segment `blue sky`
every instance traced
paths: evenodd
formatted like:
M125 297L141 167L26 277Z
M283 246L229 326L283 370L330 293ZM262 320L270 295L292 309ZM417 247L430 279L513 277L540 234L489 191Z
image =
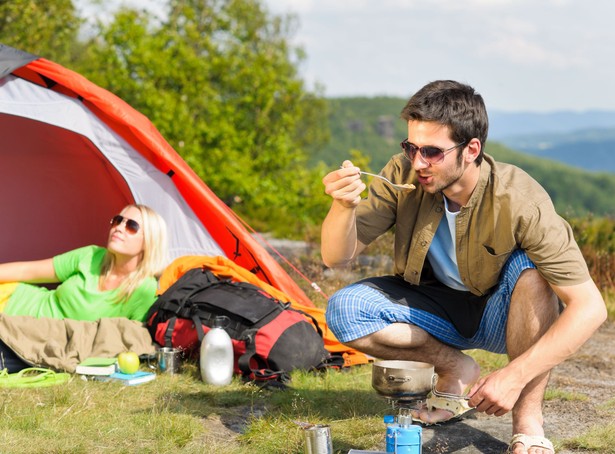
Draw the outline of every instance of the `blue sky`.
M387 95L406 97L432 79L456 79L473 85L484 97L489 109L544 112L558 110L586 111L594 109L615 110L615 63L613 48L615 44L615 2L609 0L262 0L273 14L294 14L298 22L291 41L305 50L308 59L299 68L310 89L317 83L324 86L326 96ZM141 3L146 0L123 0L129 4ZM163 0L148 0L150 6Z

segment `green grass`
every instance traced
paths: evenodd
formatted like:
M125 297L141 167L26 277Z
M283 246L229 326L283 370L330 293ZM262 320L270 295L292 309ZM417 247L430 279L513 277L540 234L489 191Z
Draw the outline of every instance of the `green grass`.
M187 371L177 376L159 376L154 382L128 388L116 383L85 382L76 377L65 385L50 388L30 389L0 389L0 452L7 453L86 453L96 452L143 453L181 452L190 453L302 453L304 444L303 431L293 420L331 425L336 450L383 448L383 416L390 408L388 403L371 389L371 366L356 367L346 372L333 371L321 374L294 372L290 388L283 390L265 390L235 378L230 386L216 387L200 382L195 365L188 365Z
M555 388L547 388L544 399L546 401L556 400L567 401L577 401L581 402L586 401L589 399L587 395L579 393L567 391Z
M394 412L389 403L371 389L371 365L359 366L343 371L331 371L315 374L295 370L289 387L284 390L269 390L245 383L235 376L232 385L221 387L207 385L200 380L196 364L188 363L181 374L174 376L160 375L154 382L127 388L118 383L84 382L76 376L66 385L36 389L0 389L0 452L5 453L153 453L179 452L184 453L246 454L250 453L285 454L303 453L305 435L295 421L330 425L335 452L346 454L350 449L384 450L384 427L382 419L385 414ZM559 446L585 452L614 453L615 439L615 399L611 399L597 410L604 415L605 426L596 427L573 439L560 441ZM507 357L478 351L470 351L485 373L505 365ZM583 401L584 396L549 388L547 399L574 400Z
M611 454L615 453L615 422L610 422L606 424L594 427L587 432L578 437L567 440L561 444L563 447L574 450L578 450L582 452L592 452L604 454Z

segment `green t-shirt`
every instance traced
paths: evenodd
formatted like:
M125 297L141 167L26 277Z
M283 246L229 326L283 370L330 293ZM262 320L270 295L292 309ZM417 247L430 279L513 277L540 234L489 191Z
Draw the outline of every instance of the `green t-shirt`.
M61 283L55 290L24 283L18 285L8 301L4 312L9 315L23 315L61 319L65 318L79 320L95 321L101 318L124 317L134 320L145 321L148 310L155 300L157 285L155 278L148 278L136 289L126 302L116 302L117 289L106 291L99 291L100 272L106 249L98 246L85 246L54 257L53 262L55 272Z

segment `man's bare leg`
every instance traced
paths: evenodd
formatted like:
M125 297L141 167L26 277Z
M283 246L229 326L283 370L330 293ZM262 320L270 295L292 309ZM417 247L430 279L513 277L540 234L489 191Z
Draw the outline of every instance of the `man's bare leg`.
M476 362L469 356L438 341L422 329L414 325L402 323L395 323L382 330L349 343L347 345L377 358L425 362L433 364L435 371L438 375L437 389L440 391L459 395L464 393L479 377L480 369ZM414 415L429 423L433 423L446 420L451 418L451 412L444 410L429 411L425 409Z
M512 294L507 327L507 348L510 359L516 358L533 345L555 321L558 315L558 302L557 298L549 286L536 270L529 269L523 271ZM513 434L522 433L528 435L544 436L542 406L545 392L550 374L546 373L537 377L529 383L522 392L512 411L513 421ZM531 454L552 454L551 450L545 450L541 448L533 448L527 452ZM520 444L516 444L512 453L526 453L525 448Z

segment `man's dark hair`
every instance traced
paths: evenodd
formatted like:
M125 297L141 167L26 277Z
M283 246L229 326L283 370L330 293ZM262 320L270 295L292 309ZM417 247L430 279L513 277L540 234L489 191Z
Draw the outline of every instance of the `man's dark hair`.
M441 80L428 83L411 97L401 112L401 117L407 121L413 120L435 122L447 126L450 130L452 140L457 143L466 142L473 138L477 138L481 143L481 151L475 162L477 166L482 162L484 149L489 125L487 112L482 96L474 90L471 86L450 80Z

